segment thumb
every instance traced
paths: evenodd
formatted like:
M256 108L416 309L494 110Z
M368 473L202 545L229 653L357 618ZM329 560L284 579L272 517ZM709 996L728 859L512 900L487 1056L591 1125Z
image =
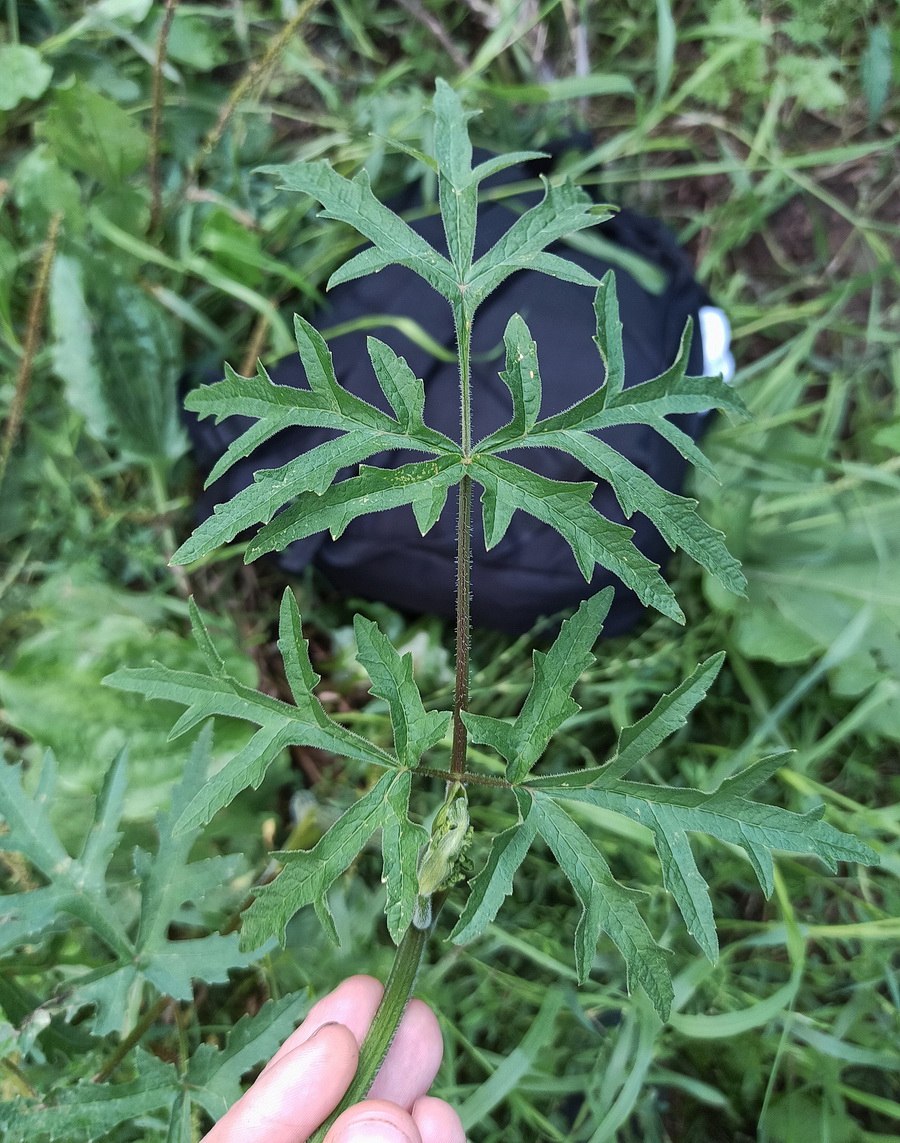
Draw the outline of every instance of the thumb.
M326 1136L325 1143L422 1143L421 1136L411 1116L397 1105L384 1100L367 1100L350 1108L340 1116Z
M218 1122L204 1139L204 1143L302 1143L332 1112L347 1088L355 1072L358 1056L356 1039L350 1030L338 1023L323 1026L305 1043L291 1051L267 1067L250 1089ZM421 1143L417 1134L410 1139Z

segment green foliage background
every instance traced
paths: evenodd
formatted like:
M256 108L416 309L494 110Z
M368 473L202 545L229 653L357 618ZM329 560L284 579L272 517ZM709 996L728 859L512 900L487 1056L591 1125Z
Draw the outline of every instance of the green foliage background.
M198 836L178 894L154 894L133 851L158 852L177 868L188 858L155 811L175 783L200 782L203 750L165 741L176 712L97 685L111 669L150 662L197 670L184 589L165 561L189 530L193 481L177 419L176 380L186 362L273 358L292 351L291 314L314 309L330 273L352 252L355 236L254 171L265 163L324 157L350 174L362 163L382 193L412 177L413 165L383 138L417 141L434 74L458 82L486 112L474 128L496 147L532 149L575 123L591 130L597 149L568 164L601 197L662 215L692 248L702 279L731 314L749 423L720 427L706 443L724 487L696 480L702 513L744 563L751 597L737 602L685 560L675 565L688 629L652 617L632 640L608 642L575 688L583 712L565 725L561 762L579 768L611 749L618 733L722 645L728 662L687 728L646 763L647 778L708 789L772 748L796 749L765 798L799 812L824 799L828 821L879 846L883 866L833 879L816 863L779 858L772 904L765 903L742 856L700 845L699 864L712 887L723 955L714 968L700 955L666 894L654 889L644 917L674 957L676 1013L665 1029L638 998L627 998L622 963L602 944L588 985L574 991L572 891L539 849L526 858L508 913L471 947L446 945L422 977L421 993L440 1013L448 1049L439 1091L459 1106L472 1139L773 1139L887 1140L899 1136L897 754L900 731L900 464L897 154L900 26L895 5L796 0L760 8L740 0L688 6L467 3L385 4L177 5L171 27L160 130L153 129L153 65L164 6L132 1L7 3L0 55L0 365L7 426L22 407L1 494L0 703L10 767L3 782L4 817L23 804L34 835L28 858L0 852L5 890L52 910L43 871L76 854L69 892L93 885L101 914L60 925L23 953L8 921L0 967L2 1096L65 1088L52 1115L29 1132L75 1140L95 1085L69 1086L110 1070L109 1139L192 1138L313 999L353 970L384 974L392 949L380 922L379 857L364 850L355 877L339 881L329 900L344 947L334 954L305 910L289 929L289 948L250 962L228 934L203 988L192 987L191 942L228 924L266 868L269 847L307 848L356 794L325 759L302 749L281 757L270 777ZM212 556L187 572L231 669L276 695L287 694L274 646L278 591L271 573ZM353 609L311 577L297 589L333 717L388 743L387 703L367 694L354 659ZM475 642L474 709L493 718L516 714L531 684L528 647L481 632ZM579 816L630 886L657 886L660 876L647 830L587 805ZM361 605L413 660L429 701L447 701L447 629ZM41 250L56 214L62 223L28 390L21 380ZM242 726L218 721L210 750L217 766L247 739ZM140 952L135 979L106 980L117 940ZM506 820L487 796L472 809L499 831ZM115 1046L137 1028L143 1047L119 1063ZM43 751L57 754L56 794ZM169 1111L151 1100L168 1083ZM154 166L164 211L156 218Z

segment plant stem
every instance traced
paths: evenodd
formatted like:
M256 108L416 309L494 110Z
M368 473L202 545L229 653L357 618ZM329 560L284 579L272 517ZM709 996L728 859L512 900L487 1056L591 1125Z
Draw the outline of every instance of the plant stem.
M150 484L157 516L160 523L162 542L167 565L171 566L172 574L177 591L186 600L191 593L186 571L181 566L169 564L177 546L173 527L167 518L168 513L167 502L167 467L165 462L154 460L149 465Z
M160 166L160 154L164 85L163 69L165 64L169 34L178 0L166 0L164 16L157 39L156 58L152 76L151 150L149 168L149 177L151 192L151 230L155 231L159 227L162 217L162 200Z
M370 1028L361 1047L356 1074L345 1095L333 1113L309 1139L308 1143L321 1143L331 1126L346 1109L365 1099L386 1056L409 1002L427 943L435 925L445 894L436 894L432 901L432 913L428 925L422 929L411 923L397 949L384 993Z
M456 666L453 720L453 739L450 770L454 778L460 778L466 770L467 744L467 732L461 716L468 708L469 696L469 660L471 617L471 528L472 482L467 473L460 479L458 505L456 643ZM461 445L464 464L469 464L471 456L470 344L471 340L471 317L464 304L460 303L454 310L456 333L459 356L461 431Z
M356 1074L346 1094L330 1117L309 1139L309 1143L322 1143L330 1127L344 1111L366 1097L387 1053L410 999L425 949L448 891L434 893L429 902L430 914L426 925L410 924L397 950L382 1000L361 1048ZM448 788L466 774L467 734L461 715L468 708L469 682L472 481L467 474L460 481L458 504L456 678L453 718L453 737ZM461 441L464 465L471 457L470 350L471 336L471 315L462 301L454 310L460 377Z
M7 0L6 8L7 12L7 30L10 42L13 44L18 44L20 40L20 34L18 14L18 4L17 0Z
M167 995L161 995L127 1036L122 1040L109 1060L105 1063L94 1077L94 1083L100 1083L109 1078L118 1066L163 1012L171 1000Z
M35 358L39 345L41 328L51 271L58 243L63 216L62 212L55 212L51 218L28 310L22 356L14 384L14 393L0 444L0 487L22 423Z
M214 126L210 129L188 169L182 189L194 178L223 135L226 128L240 103L275 64L281 52L304 21L321 0L303 0L296 13L268 43L261 58L254 62L234 88L221 110Z

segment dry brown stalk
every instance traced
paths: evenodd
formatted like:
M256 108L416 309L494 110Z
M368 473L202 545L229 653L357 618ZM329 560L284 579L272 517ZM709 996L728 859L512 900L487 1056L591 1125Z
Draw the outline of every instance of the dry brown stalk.
M39 340L50 274L57 247L63 216L61 212L55 212L51 218L38 269L35 287L30 298L22 356L16 378L13 397L0 446L0 486L3 481L10 456L21 426Z
M167 52L168 39L178 0L166 0L164 15L157 40L156 58L152 79L151 148L150 152L149 177L151 192L151 229L155 230L160 224L162 213L161 180L160 171L160 153L164 86L163 73Z

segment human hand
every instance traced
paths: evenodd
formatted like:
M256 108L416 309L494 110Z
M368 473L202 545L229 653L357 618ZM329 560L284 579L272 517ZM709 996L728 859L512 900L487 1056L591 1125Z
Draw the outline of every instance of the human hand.
M204 1138L203 1143L303 1143L336 1107L355 1074L359 1047L371 1023L382 994L382 985L370 976L353 976L315 1004L300 1027L287 1039L253 1085ZM444 1101L426 1095L439 1067L443 1051L439 1026L429 1006L414 999L407 1009L368 1099L346 1110L329 1130L325 1143L465 1143L464 1133L456 1112Z

